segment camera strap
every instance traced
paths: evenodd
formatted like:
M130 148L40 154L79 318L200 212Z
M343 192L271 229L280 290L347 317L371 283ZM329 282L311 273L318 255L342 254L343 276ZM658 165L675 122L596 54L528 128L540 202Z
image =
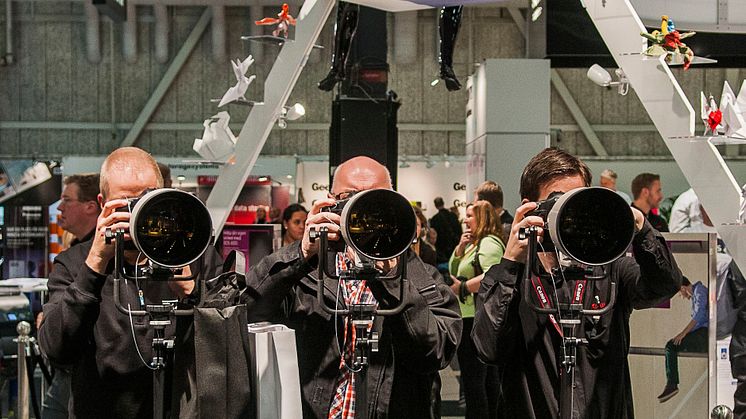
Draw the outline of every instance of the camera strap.
M552 303L539 276L533 275L531 279L532 285L537 296L538 302L541 308L552 308ZM581 304L586 290L587 280L584 279L576 281L575 286L573 291L572 304ZM565 337L564 336L561 328L553 313L548 315L550 321L561 337Z

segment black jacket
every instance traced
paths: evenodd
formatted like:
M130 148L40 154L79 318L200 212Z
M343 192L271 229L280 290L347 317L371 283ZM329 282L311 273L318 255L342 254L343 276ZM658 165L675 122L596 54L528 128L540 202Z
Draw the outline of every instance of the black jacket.
M93 241L88 241L60 253L55 260L49 279L49 301L44 307L44 320L39 331L39 342L44 353L54 364L72 366L70 418L152 418L152 371L146 367L135 349L135 343L145 362L151 363L153 329L148 326L146 317L133 317L133 327L128 317L117 310L113 301L113 275L101 276L84 264ZM161 281L138 281L147 305L175 298L168 285ZM218 275L221 265L216 251L211 246L201 262L194 266L192 272L201 272L200 278L211 278ZM122 305L141 310L137 284L130 280L122 289ZM174 324L166 330L166 336L174 336ZM114 271L111 263L108 272ZM133 343L133 329L136 338Z
M617 301L611 311L599 319L585 318L576 336L588 338L589 344L579 346L575 376L575 409L577 418L632 418L634 414L629 369L627 359L630 339L629 318L633 309L649 308L674 295L681 288L681 274L662 236L646 222L641 231L635 234L633 241L634 258L622 257L608 267L609 278L618 284ZM504 259L498 265L494 265L486 274L479 291L478 305L472 337L480 357L483 361L499 365L502 381L502 394L498 404L502 417L547 419L559 417L561 341L558 333L545 315L539 315L524 302L522 288L523 264ZM605 303L610 281L589 281L585 295L586 307L597 298ZM557 290L560 302L568 302L577 281L567 280ZM544 285L549 288L547 294L554 300L550 280L545 280Z
M424 263L412 253L407 266L407 296L404 311L393 317L376 316L372 330L379 332L379 351L371 354L367 375L369 411L369 418L430 418L430 400L433 381L439 370L446 367L455 353L462 329L459 307L454 294L437 278L438 272ZM339 375L340 349L343 330L343 317L335 318L324 311L317 300L317 276L313 266L302 259L298 242L267 256L249 273L248 280L255 301L248 301L250 321L271 321L285 324L295 329L296 335L304 414L305 418L327 418ZM392 307L398 294L399 282L377 281L368 283L381 308ZM334 308L338 281L324 279L326 303ZM344 302L340 298L339 307L344 308Z
M437 231L437 239L435 245L437 253L437 263L447 263L449 260L454 248L458 245L462 233L462 229L457 216L453 213L446 209L442 208L430 219L430 227Z

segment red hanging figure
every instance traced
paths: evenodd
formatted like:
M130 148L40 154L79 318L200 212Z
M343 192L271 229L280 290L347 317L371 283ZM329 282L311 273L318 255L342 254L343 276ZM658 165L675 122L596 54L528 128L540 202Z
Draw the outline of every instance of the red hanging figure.
M289 7L287 3L283 3L282 7L282 11L278 14L278 18L267 17L261 20L255 22L256 25L277 25L276 29L272 32L272 36L279 37L280 32L283 32L284 39L288 37L288 31L290 25L296 26L296 19L288 13Z

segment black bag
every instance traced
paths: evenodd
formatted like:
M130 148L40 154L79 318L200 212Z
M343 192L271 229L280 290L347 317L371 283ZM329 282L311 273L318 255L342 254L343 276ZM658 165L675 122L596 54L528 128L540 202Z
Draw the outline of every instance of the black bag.
M175 387L181 382L182 387L174 399L174 415L183 418L255 418L250 383L250 356L247 323L247 306L242 301L242 295L246 291L245 258L241 252L232 252L227 258L222 275L204 282L199 292L200 300L194 310L193 322L185 333L175 360ZM235 271L228 270L235 261Z

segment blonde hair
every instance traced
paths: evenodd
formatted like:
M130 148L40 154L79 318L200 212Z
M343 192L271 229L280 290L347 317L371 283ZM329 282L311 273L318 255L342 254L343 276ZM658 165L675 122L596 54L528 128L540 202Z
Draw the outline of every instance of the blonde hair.
M472 209L473 215L476 221L476 226L472 234L472 239L474 243L478 243L482 239L490 235L493 235L499 238L503 236L502 226L494 208L488 201L483 200L479 200L469 205Z

